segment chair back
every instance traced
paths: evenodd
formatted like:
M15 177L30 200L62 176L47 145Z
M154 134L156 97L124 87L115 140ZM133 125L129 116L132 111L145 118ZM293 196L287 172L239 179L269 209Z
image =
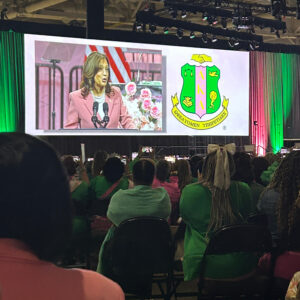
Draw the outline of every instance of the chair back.
M116 229L110 247L111 259L113 274L113 279L121 285L125 292L146 296L151 295L152 283L152 276L156 273L170 273L172 268L172 261L174 253L172 245L172 240L170 228L167 221L161 218L147 217L137 217L122 222Z
M272 246L272 242L271 235L269 231L265 226L261 226L249 224L241 224L237 225L231 225L225 226L221 228L214 232L212 236L206 249L205 255L212 254L223 254L237 252L246 252L261 253L265 252L270 251Z
M268 218L266 214L260 213L256 213L258 214L253 214L249 215L247 219L246 220L247 223L250 224L261 226L263 226L267 227L268 225Z

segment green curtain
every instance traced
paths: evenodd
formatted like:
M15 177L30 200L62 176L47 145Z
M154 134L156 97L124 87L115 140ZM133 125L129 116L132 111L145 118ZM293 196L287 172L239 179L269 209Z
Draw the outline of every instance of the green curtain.
M24 131L25 100L24 77L24 35L21 33L17 33L10 31L0 31L0 132Z

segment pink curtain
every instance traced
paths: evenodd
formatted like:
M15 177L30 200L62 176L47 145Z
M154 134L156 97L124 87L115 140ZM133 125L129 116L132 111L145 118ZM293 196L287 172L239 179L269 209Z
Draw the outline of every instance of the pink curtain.
M266 149L268 144L269 128L269 122L268 118L269 114L268 110L268 106L264 99L268 99L267 90L264 81L266 77L264 73L265 73L266 54L261 52L250 52L250 131L251 141L256 147L256 151L257 155L265 155Z

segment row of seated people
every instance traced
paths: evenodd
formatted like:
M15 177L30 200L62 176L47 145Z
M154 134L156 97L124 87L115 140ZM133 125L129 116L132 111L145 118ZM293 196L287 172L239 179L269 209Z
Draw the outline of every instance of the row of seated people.
M70 189L74 200L74 194L81 184L69 178L69 183L55 153L50 146L32 137L22 134L0 134L0 165L1 171L0 208L0 286L5 299L109 299L123 299L123 293L119 287L104 277L88 271L78 270L65 270L47 262L54 261L58 254L62 253L71 229L71 214ZM233 157L234 149L233 145L222 146L210 145L203 165L199 182L186 185L182 190L179 204L181 216L186 224L184 243L183 268L185 280L197 279L203 253L212 232L224 225L244 222L256 209L251 190L247 183L230 179L234 176L236 168ZM105 244L112 238L115 229L122 221L131 217L144 216L154 216L168 219L171 213L171 203L169 195L163 187L152 188L155 171L154 162L148 159L139 159L132 166L134 188L130 189L119 189L112 194L106 215L113 224L106 236L99 253L98 272L109 276L111 271L105 251ZM277 216L275 231L274 244L279 245L284 255L292 256L297 247L299 198L300 152L293 152L283 159L276 169L270 182L259 198L258 207L263 209L266 196L272 190L278 197L274 210L264 211L270 220L272 213ZM224 278L219 267L233 262L238 266L233 273L227 272L225 277L236 278L252 275L257 265L257 257L250 256L245 252L237 255L211 257L206 276L212 278ZM289 269L286 273L288 278L300 268L293 257L289 265ZM43 281L40 286L36 286L36 280ZM85 205L76 205L80 208L85 209ZM267 266L268 256L264 261ZM20 288L15 288L16 281Z
M173 176L169 177L170 173L170 164L163 160L156 163L156 178L149 181L142 181L142 172L139 172L138 179L134 184L134 189L129 192L129 197L125 197L127 201L115 201L122 192L117 189L126 189L130 186L128 182L122 187L119 183L125 179L121 177L122 169L118 174L110 183L105 176L107 172L104 164L103 176L99 175L91 181L91 189L95 189L95 182L101 183L98 188L104 187L98 195L102 195L108 190L113 196L109 206L107 215L111 222L116 226L129 217L150 215L161 216L156 212L160 205L148 199L153 192L150 187L162 187L167 190L171 201L171 215L172 225L178 218L177 210L180 196L180 213L187 225L185 236L183 265L186 281L196 278L210 233L226 224L242 222L250 215L260 210L268 216L270 228L274 241L274 246L279 241L279 234L274 233L274 219L277 215L276 205L278 198L273 200L273 209L265 209L269 192L274 193L274 182L278 180L282 171L279 167L279 156L269 155L274 161L269 165L267 159L258 157L253 159L245 153L228 154L227 183L220 187L216 186L214 181L225 171L217 167L217 155L220 149L212 149L213 159L208 155L205 161L205 168L202 169L202 161L198 159L197 170L200 183L189 185L180 189L178 182ZM256 259L247 257L249 265L238 274L228 274L229 277L243 276L254 269L252 265L256 265ZM276 275L289 280L298 266L294 263L294 267L283 274L281 269L276 268ZM145 199L141 208L136 202L131 203L130 199L134 199L134 195L138 195ZM103 245L102 245L98 267L98 271L106 274L102 266ZM266 270L269 263L270 257L266 256L259 265ZM286 249L298 249L284 242L280 245L282 253ZM111 214L111 210L117 211L119 221L114 220ZM278 169L269 185L265 188L264 184L268 184L275 169L274 164ZM122 165L118 158L107 160L107 164L113 161L117 164ZM150 170L151 162L144 174L152 174L155 169ZM183 174L191 174L186 163ZM298 155L296 151L283 161L285 161ZM105 241L110 238L114 227L106 235ZM287 251L286 255L294 260L296 256ZM291 175L284 178L292 178L297 181L297 176ZM294 170L284 171L293 174L297 168L297 163ZM149 192L149 196L143 195L144 188ZM216 267L212 267L213 272L218 272ZM166 199L163 197L155 196L156 199ZM242 255L240 259L244 261L246 257ZM186 185L193 181L186 180ZM108 170L113 170L112 164ZM295 187L296 195L299 189ZM130 215L125 212L130 209ZM219 262L215 259L213 265ZM209 276L221 276L212 274ZM265 169L265 174L261 175ZM244 264L240 264L244 269ZM277 191L277 195L281 192Z

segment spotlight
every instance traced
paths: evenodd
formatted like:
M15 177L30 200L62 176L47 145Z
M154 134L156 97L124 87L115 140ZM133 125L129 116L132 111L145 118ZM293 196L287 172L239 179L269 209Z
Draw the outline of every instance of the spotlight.
M280 35L278 30L277 29L275 33L278 39L279 37L280 39Z
M183 19L187 17L187 14L185 10L183 10L181 14L181 18Z
M254 51L255 49L253 42L250 42L249 45L250 50Z
M223 17L222 16L221 23L221 24L224 29L227 28L227 19Z
M213 42L211 43L214 43L218 41L219 40L215 37L217 36L213 36L211 41Z
M204 11L202 18L203 21L206 21L208 18L208 14L205 12Z
M150 24L149 27L150 32L153 33L156 31L156 26L154 24Z
M176 34L178 38L178 39L182 39L183 35L183 30L180 28L177 29L177 34Z
M206 33L203 33L202 36L202 38L201 38L204 44L207 44L208 43L208 39Z
M217 8L221 8L221 0L215 0L215 7Z
M230 48L234 48L234 40L232 38L228 40L228 44Z
M169 32L169 28L168 27L164 27L163 31L164 29L164 34L168 34Z
M195 38L195 34L192 30L190 34L190 39L194 39Z
M142 24L140 22L136 22L136 30L138 30L138 31L142 29Z
M238 40L237 39L233 40L234 42L233 41L234 45L234 46L238 46L240 44Z

